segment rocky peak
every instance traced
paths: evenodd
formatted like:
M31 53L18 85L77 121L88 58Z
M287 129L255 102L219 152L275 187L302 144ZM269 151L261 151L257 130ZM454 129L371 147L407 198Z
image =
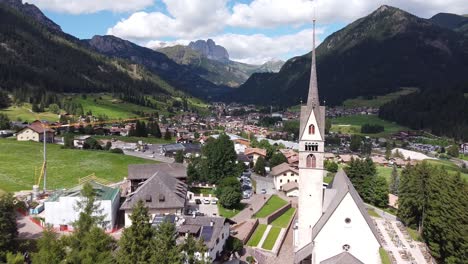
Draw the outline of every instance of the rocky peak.
M39 8L32 4L24 3L23 5L22 0L0 0L0 4L3 4L20 12L29 17L30 17L43 25L49 29L56 32L62 32L60 26L55 23L51 20L45 16Z
M132 47L132 43L128 41L121 39L111 35L107 35L103 36L95 35L92 39L88 41L91 46L97 50L101 52L108 53L115 53L121 51L126 50Z
M189 44L188 47L196 51L210 59L222 62L229 62L229 55L226 49L220 45L216 45L216 43L211 39L206 40L208 41L202 40L198 40Z

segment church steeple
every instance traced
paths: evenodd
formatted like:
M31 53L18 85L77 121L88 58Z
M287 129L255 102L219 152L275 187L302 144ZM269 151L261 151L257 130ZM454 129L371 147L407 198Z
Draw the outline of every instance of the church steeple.
M316 65L316 57L315 36L315 23L316 21L314 17L313 24L313 47L311 57L312 55L311 66L311 72L310 77L309 88L307 104L309 108L314 108L320 105L319 103L318 88L317 80Z

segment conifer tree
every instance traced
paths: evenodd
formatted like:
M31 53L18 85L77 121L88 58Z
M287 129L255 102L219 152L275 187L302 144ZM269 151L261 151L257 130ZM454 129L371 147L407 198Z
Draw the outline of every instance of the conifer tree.
M155 237L155 250L153 256L152 254L151 263L166 264L182 263L182 255L180 249L176 243L176 228L174 224L167 222L163 222L157 227Z
M16 222L15 208L14 203L14 199L12 194L5 194L0 196L0 261L5 260L6 255L5 255L7 251L12 251L16 250L15 245L16 245L15 240L18 234Z
M60 264L65 258L65 250L62 241L58 238L58 234L54 230L53 228L49 227L42 232L42 236L37 242L38 252L32 254L32 262L35 264Z
M398 195L399 181L400 180L399 177L398 172L396 166L393 166L391 177L390 188L390 193L395 194L393 195Z
M258 158L255 164L254 169L255 172L263 176L266 174L265 165L266 167L265 159L262 157L258 157Z
M119 247L116 260L118 264L151 263L150 261L154 252L155 239L155 229L151 226L148 210L145 206L143 201L139 200L134 207L129 219L132 221L132 225L124 230L121 238L119 242Z

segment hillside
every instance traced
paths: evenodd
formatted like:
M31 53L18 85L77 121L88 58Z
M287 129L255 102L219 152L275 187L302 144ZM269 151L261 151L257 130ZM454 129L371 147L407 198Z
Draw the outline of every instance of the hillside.
M123 60L110 58L91 51L79 43L77 39L62 32L57 33L31 17L4 4L0 4L0 57L0 88L13 94L15 101L31 102L37 103L46 92L53 93L71 93L104 92L161 95L170 95L175 93L175 89L159 78L143 69Z
M462 35L449 29L438 26L426 19L419 18L399 9L387 6L382 6L371 14L352 23L343 29L327 37L317 49L317 63L318 79L321 99L332 105L341 104L344 100L361 96L377 96L397 91L401 87L416 87L422 89L437 87L447 89L454 89L468 86L468 40ZM310 72L310 53L305 55L289 59L278 74L254 74L228 98L246 103L294 105L306 98Z
M183 91L199 97L203 97L208 98L226 92L228 87L218 86L213 83L202 78L196 74L188 67L178 64L169 58L164 54L151 49L139 46L131 42L112 36L95 36L90 40L85 40L94 50L102 54L116 58L126 59L143 66L148 70L159 76L173 86Z
M278 72L284 62L279 60L267 62L261 65L254 65L233 61L229 59L229 55L224 47L217 45L211 40L205 41L200 40L190 43L189 46L176 45L176 46L160 48L156 51L166 54L171 59L179 64L188 66L192 72L207 80L219 85L224 85L232 87L236 87L242 84L255 72ZM211 46L205 43L212 43Z
M468 18L466 15L464 16L454 14L446 13L439 13L430 18L431 21L440 26L443 27L462 33L466 36L468 36Z

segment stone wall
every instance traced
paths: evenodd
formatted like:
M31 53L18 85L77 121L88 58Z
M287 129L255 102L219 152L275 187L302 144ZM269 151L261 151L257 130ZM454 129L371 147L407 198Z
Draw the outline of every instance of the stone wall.
M291 204L289 201L289 203L280 208L265 218L266 222L266 224L270 224L275 220L289 209L293 206Z

